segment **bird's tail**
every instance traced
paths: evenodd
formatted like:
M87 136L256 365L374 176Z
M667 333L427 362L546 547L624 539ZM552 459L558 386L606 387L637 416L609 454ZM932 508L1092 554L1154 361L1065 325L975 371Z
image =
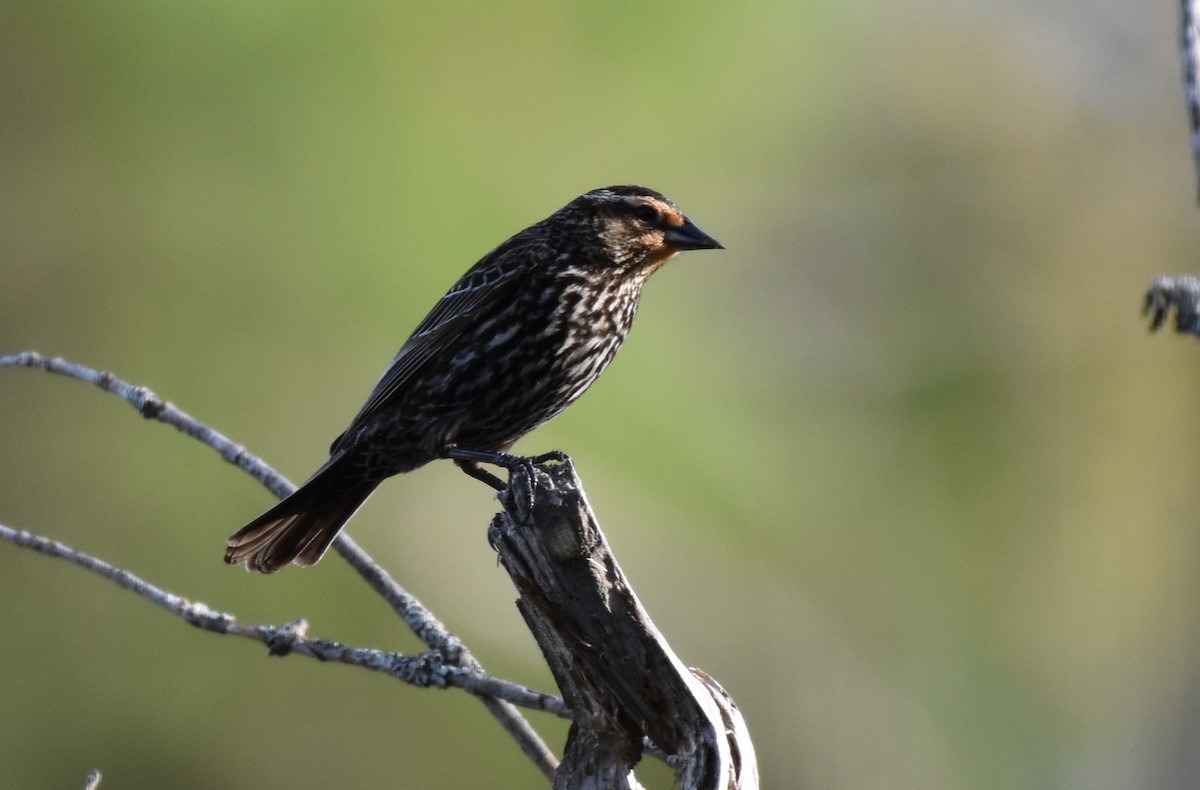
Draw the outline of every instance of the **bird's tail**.
M301 566L311 566L321 558L347 521L371 494L379 482L352 478L347 472L344 454L337 454L297 490L231 536L227 541L225 561L230 564L245 563L248 570L272 574L292 561Z

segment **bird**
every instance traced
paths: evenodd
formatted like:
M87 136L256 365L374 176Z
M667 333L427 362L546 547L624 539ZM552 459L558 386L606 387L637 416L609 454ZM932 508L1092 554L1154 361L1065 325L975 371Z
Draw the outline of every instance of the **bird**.
M415 470L434 460L451 458L466 473L501 490L505 484L484 468L483 461L498 462L521 437L556 416L583 394L606 368L626 338L636 314L643 286L651 275L682 250L725 249L661 193L639 185L618 185L591 190L500 244L468 270L433 307L398 352L347 429L331 443L329 459L298 489L228 538L224 561L269 575L290 563L310 567L321 558L349 519L385 478Z

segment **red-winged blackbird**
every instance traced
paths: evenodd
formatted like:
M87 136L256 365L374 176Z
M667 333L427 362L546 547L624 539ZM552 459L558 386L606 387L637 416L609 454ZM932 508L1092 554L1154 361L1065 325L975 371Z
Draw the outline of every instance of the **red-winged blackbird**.
M458 454L456 463L474 477L500 485L478 462L482 454L503 453L525 434L558 414L580 396L609 364L631 327L645 280L680 250L723 248L688 219L670 200L652 189L626 185L599 189L582 195L546 219L513 236L479 261L445 294L402 347L349 427L332 443L329 460L300 488L229 538L225 561L269 574L293 561L305 567L317 562L350 517L385 478Z

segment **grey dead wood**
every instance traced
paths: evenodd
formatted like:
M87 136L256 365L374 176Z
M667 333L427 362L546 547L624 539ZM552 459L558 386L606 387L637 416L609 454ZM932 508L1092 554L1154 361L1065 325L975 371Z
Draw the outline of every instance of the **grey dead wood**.
M688 669L675 655L642 606L611 551L569 459L564 463L518 466L511 471L509 485L500 497L504 510L493 519L488 535L519 594L518 607L545 656L573 718L554 788L564 789L639 788L631 773L649 741L676 771L681 790L757 789L757 766L748 731L737 707L719 685L702 671Z

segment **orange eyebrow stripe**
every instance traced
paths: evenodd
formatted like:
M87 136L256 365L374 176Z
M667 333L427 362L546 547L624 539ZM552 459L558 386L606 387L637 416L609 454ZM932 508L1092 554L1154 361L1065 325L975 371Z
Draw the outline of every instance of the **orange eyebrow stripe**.
M678 209L660 204L663 215L671 227L679 227L685 223L685 217Z

